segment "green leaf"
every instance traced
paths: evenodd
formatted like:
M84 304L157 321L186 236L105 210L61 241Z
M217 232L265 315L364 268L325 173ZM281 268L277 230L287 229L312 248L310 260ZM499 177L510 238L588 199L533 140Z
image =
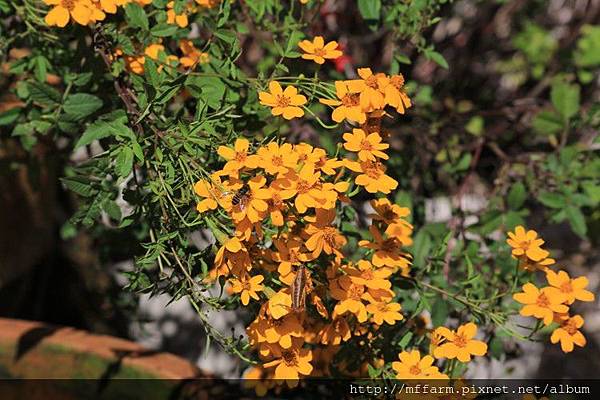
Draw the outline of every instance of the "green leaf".
M584 216L580 209L572 206L570 206L565 209L565 211L571 227L575 233L584 238L585 238L587 232L587 228Z
M569 120L572 117L579 111L580 103L580 89L579 85L562 82L559 81L553 84L551 90L551 101L553 105L557 110L565 121Z
M413 333L410 331L408 331L402 338L399 342L398 345L400 348L400 349L404 350L408 345L413 336Z
M0 126L4 126L9 125L16 121L20 114L21 109L20 107L16 107L2 113L0 113Z
M43 105L49 106L54 105L60 102L62 97L60 93L55 89L48 85L43 83L32 81L33 82L28 82L27 87L29 94L30 99Z
M439 326L444 325L449 313L448 303L444 299L438 296L432 307L431 321L433 326Z
M127 20L130 26L135 27L141 28L144 30L149 30L149 24L147 16L143 8L139 4L135 3L130 3L125 6L125 11Z
M552 208L562 208L566 206L566 201L563 195L558 193L545 192L541 192L538 197L538 201L539 201L546 206Z
M93 95L82 93L69 95L63 105L63 111L75 120L80 120L90 115L102 107L103 104L101 99Z
M521 182L517 182L511 186L507 199L508 205L511 209L516 210L520 209L525 201L527 195L525 185Z
M561 131L564 127L564 123L560 115L554 112L548 111L542 111L534 117L532 123L533 129L538 133L544 135L552 135L557 133Z
M449 69L449 66L442 54L436 51L431 50L425 53L426 57L432 60L440 66L444 68L445 69Z
M97 190L93 188L90 181L86 178L82 177L67 177L60 179L63 184L70 190L84 197L89 197L95 194Z
M127 147L123 147L118 153L115 162L115 170L118 176L123 177L127 177L133 168L133 164L134 154L131 148Z
M484 126L484 119L480 116L473 116L468 122L465 126L465 130L469 133L475 136L481 136Z
M359 11L362 17L366 20L379 20L380 16L381 6L381 0L358 0L358 5Z
M179 26L175 25L171 25L166 23L162 23L162 24L155 25L150 31L153 36L160 37L165 37L174 35L177 31Z
M123 122L118 120L114 121L110 121L98 120L89 126L85 131L76 144L74 148L78 148L82 146L88 145L93 142L93 141L112 136L117 136L134 137L134 135L130 128L126 126Z

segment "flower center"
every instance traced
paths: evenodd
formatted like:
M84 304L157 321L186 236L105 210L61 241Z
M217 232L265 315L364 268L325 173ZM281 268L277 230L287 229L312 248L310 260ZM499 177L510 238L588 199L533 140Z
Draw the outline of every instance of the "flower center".
M291 99L288 97L282 94L280 94L276 96L276 102L278 107L287 107L290 105Z
M235 160L240 163L246 162L245 161L247 157L247 156L246 152L236 152L235 156Z
M577 331L578 329L572 319L570 319L565 323L562 325L563 329L570 335L574 335Z
M61 3L62 6L70 11L74 9L76 2L75 0L62 0Z
M550 303L548 299L545 294L544 295L543 293L539 295L537 299L536 305L540 306L538 307L546 308L548 307Z
M382 251L389 252L393 252L399 247L395 238L390 238L388 239L387 239L382 242L380 247Z
M359 105L360 103L360 98L359 94L347 94L341 99L342 103L345 107L354 107Z
M273 156L271 160L271 161L274 166L282 166L283 164L283 160L282 156Z
M370 75L365 81L366 85L371 88L376 89L378 88L377 77L374 75Z
M282 357L284 362L288 367L297 366L297 351L295 350L289 350L291 351L287 351L283 352Z
M386 208L382 213L382 215L384 219L389 221L394 220L396 219L396 215L394 211L390 208Z
M390 84L394 86L394 87L398 89L402 88L404 84L404 80L403 76L397 75L393 76L392 76L390 80Z
M351 285L349 289L348 290L348 298L355 300L360 300L361 297L364 292L364 288L361 286Z
M336 236L337 232L336 228L332 227L325 227L323 230L323 238L326 243L331 247L336 247Z
M467 340L464 335L456 335L453 341L456 346L461 347L461 348L466 346L467 342Z
M384 313L388 311L388 305L385 303L380 303L377 307L378 311L382 313Z
M414 365L409 368L409 370L410 374L415 375L420 375L422 372L418 365Z
M560 289L563 293L569 293L573 292L573 288L571 284L570 280L561 284Z
M325 52L324 48L315 48L314 52L313 53L314 55L322 57L326 55L326 50Z
M383 173L381 163L374 161L367 161L369 162L362 163L362 168L365 174L369 177L373 179L379 179Z
M301 180L297 183L297 187L296 188L298 193L305 193L311 189L312 187L313 186L309 183L303 180Z
M361 149L361 150L372 151L373 149L373 147L371 143L367 140L363 140L360 145Z

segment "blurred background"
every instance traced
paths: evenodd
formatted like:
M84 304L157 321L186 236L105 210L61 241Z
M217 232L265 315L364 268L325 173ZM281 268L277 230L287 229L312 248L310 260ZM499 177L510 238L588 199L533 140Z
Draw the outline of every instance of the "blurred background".
M582 61L571 57L588 25L600 30L600 0L402 1L412 3L415 17L406 16L406 23L423 20L416 14L427 13L442 19L422 34L446 60L448 68L432 54L418 50L419 40L402 40L383 29L373 32L355 27L360 19L355 1L325 0L310 34L319 34L338 41L346 54L333 65L340 75L350 76L356 68L368 64L375 70L388 71L393 65L404 75L416 107L408 111L405 125L388 128L396 132L394 147L402 149L402 137L418 137L434 131L445 139L434 143L424 138L421 144L426 151L419 156L423 172L436 169L443 150L454 147L453 134L466 129L476 139L485 119L485 131L504 144L482 149L480 166L464 191L465 208L478 208L487 202L500 166L492 160L517 154L520 149L512 147L512 137L530 133L535 116L548 104L550 77L563 70L575 75L583 85L581 96L582 109L588 109L600 100L600 33L591 34ZM226 377L240 376L241 368L238 361L206 341L200 321L185 300L174 301L167 295L152 296L125 290L127 272L133 270L133 259L143 251L131 236L109 229L76 230L66 222L77 208L77 199L62 186L58 178L66 165L87 158L87 152L67 153L56 152L48 137L42 137L31 152L26 152L9 132L1 132L0 153L0 316L65 325L137 341L148 348L171 352L190 360L204 370ZM476 377L596 377L600 367L600 259L598 206L589 214L587 240L573 233L567 222L549 222L543 213L534 211L527 217L528 226L538 229L553 257L573 275L586 275L597 301L578 305L577 312L584 316L587 347L565 357L558 346L546 342L508 345L505 360L479 360L470 373ZM427 222L449 222L451 218L451 199L425 189L420 192L425 198ZM225 312L209 317L216 328L227 334L243 332L243 324L236 312ZM262 57L261 37L246 36L239 64L252 67ZM8 75L0 77L0 113L18 105L18 100L3 90L12 84ZM309 142L315 133L307 122L295 122L291 134ZM192 239L199 245L211 240L204 232L196 232ZM593 127L582 133L594 141L599 132ZM392 49L399 47L407 59L392 57ZM23 55L11 52L13 61Z

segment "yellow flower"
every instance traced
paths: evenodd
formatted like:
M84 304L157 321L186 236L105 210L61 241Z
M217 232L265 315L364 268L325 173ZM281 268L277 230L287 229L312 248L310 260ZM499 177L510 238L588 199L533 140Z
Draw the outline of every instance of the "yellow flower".
M257 155L252 155L248 154L249 144L249 140L242 138L238 138L235 143L233 149L225 146L219 146L217 153L228 162L223 166L223 170L234 174L244 168L253 169L257 167L259 159Z
M320 208L317 213L316 222L309 224L305 231L309 237L305 244L305 245L312 253L313 257L318 257L323 251L327 254L334 254L342 258L342 254L339 250L347 243L347 239L338 230L338 229L330 225L335 217L335 210L333 209L328 212L324 212Z
M507 243L513 248L512 253L513 256L517 257L525 255L530 259L534 261L539 261L547 257L549 253L539 247L545 242L541 238L537 238L537 232L533 230L525 231L524 226L517 226L514 233L512 232L508 232L509 239L507 239Z
M220 3L221 0L195 0L196 3L201 6L207 8L212 8L216 6Z
M573 351L575 345L582 347L586 346L586 340L582 333L578 330L584 325L584 320L579 314L572 317L568 317L562 321L560 327L554 330L550 339L554 344L560 341L561 349L566 353Z
M306 104L307 100L305 96L299 94L296 88L292 86L287 86L284 91L278 81L271 81L269 84L269 92L264 91L259 93L260 104L272 107L271 113L275 116L282 115L285 119L290 120L297 117L302 117L304 114L304 110L299 106Z
M331 99L320 99L319 101L324 104L335 107L331 117L334 121L339 123L345 119L363 124L366 120L366 114L362 109L360 103L360 93L350 91L346 82L342 81L335 81L336 95L339 100Z
M347 82L352 91L356 92L360 92L360 104L363 110L369 112L374 110L381 109L385 106L385 101L384 94L386 86L389 84L389 80L383 73L373 74L370 68L359 68L357 71L361 79L348 81Z
M197 49L194 45L192 41L185 39L179 40L179 46L184 56L179 59L182 66L186 68L194 68L198 64L204 64L209 61L209 57L208 53L203 52Z
M401 73L397 75L390 76L389 83L385 88L384 92L385 96L385 102L391 106L396 108L397 112L401 114L404 114L406 108L411 107L411 102L407 94L405 93L403 88L404 84L404 78Z
M258 332L258 340L262 342L266 342L273 345L278 345L285 349L289 349L293 344L293 338L301 338L303 335L303 328L301 323L297 316L293 314L288 314L279 319L267 318L260 321L255 325Z
M391 283L387 278L393 273L392 270L385 268L379 268L375 269L369 261L365 260L361 260L357 262L356 268L347 268L343 270L347 273L353 283L365 286L370 289L380 289L389 290L391 287Z
M264 217L268 209L268 205L267 201L271 196L271 192L269 189L262 187L266 184L266 180L264 176L256 176L247 182L248 188L245 194L241 196L240 200L237 204L232 206L231 213L233 220L237 222L242 220L247 217L251 223L256 223L261 221Z
M519 268L532 272L539 271L547 271L549 266L554 264L555 260L551 258L544 258L538 261L534 261L524 255L518 257L519 263Z
M373 235L374 241L363 240L359 241L359 246L369 248L374 250L374 253L372 257L372 263L377 267L381 267L386 266L395 269L399 268L403 270L403 275L407 275L409 263L408 254L403 252L402 248L404 244L395 237L384 238L376 227L373 224L370 228L371 235Z
M580 277L573 279L571 279L567 272L563 271L555 272L548 269L546 276L549 284L562 292L566 299L566 304L571 304L576 300L587 302L594 301L595 297L592 292L585 290L589 282L586 277Z
M526 283L523 287L523 292L514 294L513 298L524 306L519 313L524 316L533 316L537 318L542 319L545 325L549 325L552 321L555 313L564 313L568 312L568 307L563 304L567 298L561 291L553 287L547 287L539 289L531 283Z
M391 203L389 199L385 198L371 200L370 203L376 213L374 214L368 214L373 220L382 221L387 224L391 224L400 222L405 220L402 219L410 214L410 209L406 207L402 207L398 205Z
M368 193L374 193L380 192L386 194L397 188L398 183L396 180L385 174L386 169L381 162L368 160L369 161L356 162L348 160L345 160L345 165L352 171L359 173L355 180L355 183L360 186L364 186Z
M344 133L343 138L345 140L344 147L347 151L357 152L359 160L364 161L370 160L375 161L376 157L388 160L389 156L382 151L388 148L388 144L382 142L381 136L375 132L368 135L361 129L353 129L353 133Z
M336 41L332 41L325 44L322 36L316 36L312 42L308 40L304 40L298 43L298 46L306 53L302 55L302 59L311 60L318 64L323 64L326 59L335 59L339 57L343 54L340 50L337 50L338 44Z
M422 357L418 350L404 351L398 354L399 361L392 362L392 367L396 372L396 379L448 379L447 375L440 372L436 366L433 366L434 358L429 355Z
M312 361L312 353L309 349L303 348L299 348L294 346L288 349L281 349L275 345L273 353L275 360L269 362L262 365L266 368L270 368L275 367L274 379L285 379L288 383L289 386L297 384L300 375L310 375L313 368L310 362Z
M45 22L50 26L65 27L71 18L80 25L86 25L93 21L92 18L94 10L94 7L90 0L43 0L46 5L54 6L45 17Z
M368 314L365 306L362 301L362 297L366 296L365 291L365 286L354 284L348 276L344 275L339 277L340 278L331 281L329 286L331 295L333 298L339 301L334 308L333 316L334 318L349 312L355 314L359 323L365 322L368 318Z
M176 14L174 9L175 5L174 1L167 2L167 24L176 24L180 27L183 28L188 25L188 18L185 13L181 14Z
M257 154L260 158L259 165L269 174L274 175L287 173L289 170L293 170L296 168L298 161L298 157L291 144L285 143L280 146L275 142L270 142L265 146L261 147L257 150Z
M268 302L268 310L271 317L275 319L279 319L286 315L290 313L292 305L291 295L287 291L281 290L271 297Z
M217 208L224 197L224 191L218 187L220 183L219 177L213 174L211 178L214 183L210 182L206 180L201 180L197 182L194 186L194 190L197 195L203 198L197 205L197 211L201 213L209 210L213 210Z
M473 339L477 332L477 326L471 322L458 327L456 332L444 327L437 328L436 332L448 341L436 347L433 354L437 358L441 358L445 357L449 359L457 358L460 362L469 362L472 355L483 356L487 351L487 344L481 341Z
M321 339L321 343L325 345L332 345L337 346L343 341L348 341L352 335L347 321L343 318L338 317L334 319L331 323L324 326L319 333Z
M306 252L302 241L298 239L292 238L286 240L286 238L278 238L273 240L275 246L277 251L273 251L271 255L274 262L279 263L278 269L277 270L280 275L279 279L286 284L290 286L295 275L293 266L298 266L313 259L312 255Z
M366 306L367 311L372 314L372 319L374 323L378 325L382 325L384 321L390 325L394 325L396 321L400 321L405 317L400 313L401 307L400 303L390 302L392 303L384 302L377 302L375 303L371 303Z
M245 276L242 280L235 279L231 281L232 285L232 293L241 293L240 295L241 301L244 306L248 306L250 297L251 297L255 300L259 300L259 297L257 293L263 290L263 286L261 283L265 278L261 275L257 275L252 277Z
M287 209L287 200L291 199L296 193L295 191L291 190L282 189L273 185L270 188L270 197L267 201L268 205L268 212L271 219L271 223L275 226L282 226L285 224L283 212Z

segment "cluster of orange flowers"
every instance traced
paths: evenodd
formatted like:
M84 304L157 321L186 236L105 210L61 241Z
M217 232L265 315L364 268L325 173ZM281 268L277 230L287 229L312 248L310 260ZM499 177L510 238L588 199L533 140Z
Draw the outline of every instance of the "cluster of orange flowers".
M151 4L152 0L43 0L44 3L52 7L47 14L44 21L50 26L64 27L72 20L81 25L87 25L94 22L102 21L106 18L106 14L115 14L118 8L133 2L143 6ZM184 27L188 25L188 20L187 15L197 11L196 4L202 7L211 8L220 3L219 0L195 0L186 6L183 14L176 15L174 8L174 1L167 3L167 23L174 24Z
M320 102L333 107L332 118L335 122L347 121L360 124L362 129L368 132L372 130L373 120L377 121L385 114L387 105L393 108L398 112L402 114L411 106L411 102L404 89L404 77L400 74L389 76L383 73L373 73L370 68L359 68L357 72L360 79L355 79L335 82L335 90L337 99L320 99ZM260 92L260 103L272 108L272 114L276 116L281 115L287 120L304 116L303 106L307 103L306 97L298 92L294 86L288 86L284 90L278 82L274 81L269 83L269 91ZM328 59L336 59L342 55L335 40L326 44L321 36L317 36L312 41L304 40L297 44L304 51L302 58L322 64Z
M345 158L330 157L324 149L307 144L269 143L252 150L249 140L239 138L232 147L220 146L217 152L225 161L223 168L195 185L195 193L203 199L196 205L199 212L224 210L233 223L234 231L219 239L221 244L208 280L224 275L230 284L230 292L239 296L243 306L255 301L261 302L256 318L247 328L250 343L257 352L263 364L248 371L249 377L285 379L292 387L300 376L327 376L334 356L341 344L354 336L370 336L383 324L393 324L403 319L401 304L395 302L390 278L395 273L408 275L411 257L402 249L411 244L412 227L406 220L410 209L393 204L386 197L372 200L371 227L372 239L359 241L358 245L366 250L369 258L354 262L344 260L343 250L348 240L339 229L338 211L349 203L348 195L353 183L371 193L389 193L398 183L387 175L379 159L388 159L384 152L388 147L377 132L368 133L358 128L345 134L343 147L354 156ZM256 388L259 392L277 381L265 380ZM271 82L272 92L279 96L275 82Z
M391 367L395 370L397 379L412 379L416 380L427 379L448 379L447 375L439 371L438 367L433 365L435 359L446 358L450 360L456 359L461 362L465 363L471 361L473 355L478 356L482 356L486 354L487 350L487 344L482 341L475 339L477 332L477 327L474 323L470 322L460 326L455 330L451 330L446 327L439 327L431 332L430 343L430 354L421 357L420 350L404 351L398 355L399 361L393 362Z
M519 266L529 271L541 270L545 272L548 286L541 288L536 287L533 283L526 283L523 287L523 292L514 294L514 299L523 305L519 314L526 316L533 316L541 320L546 327L554 322L559 325L551 334L551 343L560 343L563 352L571 352L575 345L582 347L586 345L586 340L580 330L584 323L584 319L579 315L570 316L569 307L577 300L587 302L594 300L594 294L586 290L589 280L585 277L571 278L567 272L562 270L556 272L548 268L556 262L548 257L549 252L541 248L543 241L534 230L526 231L524 227L518 226L514 232L509 232L507 242L512 248L512 255L519 260Z
M144 49L143 54L134 56L130 55L124 55L122 49L117 49L113 58L123 57L126 69L130 72L141 75L144 74L144 65L147 58L157 61L159 73L166 66L175 67L179 66L187 70L192 69L201 64L205 64L209 62L209 53L203 52L196 48L191 40L185 39L179 40L179 48L182 55L178 57L174 55L167 54L165 47L159 43L151 44Z

